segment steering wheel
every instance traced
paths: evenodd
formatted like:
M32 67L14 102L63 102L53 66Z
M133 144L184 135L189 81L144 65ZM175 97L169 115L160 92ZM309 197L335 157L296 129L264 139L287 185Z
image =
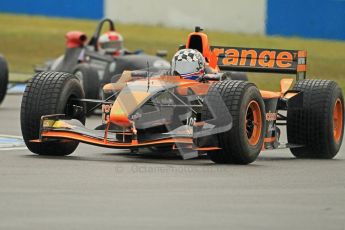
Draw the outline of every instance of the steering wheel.
M107 18L103 19L102 19L97 26L95 31L93 35L90 40L88 45L90 46L94 46L95 51L99 51L98 50L97 42L100 36L100 34L105 23L109 23L109 31L115 31L115 27L114 23L111 19Z

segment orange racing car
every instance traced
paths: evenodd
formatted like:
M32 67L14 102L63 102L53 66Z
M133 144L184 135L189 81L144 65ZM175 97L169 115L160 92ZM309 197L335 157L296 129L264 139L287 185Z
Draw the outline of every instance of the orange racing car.
M162 151L174 150L185 159L207 154L215 163L248 164L254 162L261 150L288 147L297 158L333 158L338 152L342 142L344 126L344 101L341 89L334 81L306 79L306 52L294 50L262 49L210 46L207 35L197 28L188 38L185 47L187 51L180 52L173 62L173 71L162 73L152 73L149 69L144 71L124 71L116 83L109 83L103 87L103 100L85 99L79 80L71 74L58 72L44 72L36 74L27 85L22 101L21 112L21 125L23 137L29 150L39 155L69 155L77 148L79 142L117 149L134 149L149 148ZM248 81L231 79L227 73L222 71L267 72L296 75L296 83L290 78L281 79L279 92L259 90L256 85ZM96 103L95 107L102 106L102 123L95 129L85 128L85 103ZM179 68L174 68L174 62L182 61L180 66L188 69L189 64L200 63L200 59L195 58L188 50L195 50L203 56L205 69L200 69L201 76L193 79L187 74L182 74ZM280 143L280 126L286 126L288 143Z

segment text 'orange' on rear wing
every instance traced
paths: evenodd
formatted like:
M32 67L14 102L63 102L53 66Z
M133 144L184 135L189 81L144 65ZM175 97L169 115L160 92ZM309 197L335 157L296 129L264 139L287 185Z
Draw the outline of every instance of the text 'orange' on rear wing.
M217 63L220 70L236 71L251 72L266 72L273 73L292 74L296 74L297 80L301 80L306 78L306 65L307 53L306 51L292 50L269 49L255 48L224 47L219 46L212 46L211 49L212 53L218 58Z

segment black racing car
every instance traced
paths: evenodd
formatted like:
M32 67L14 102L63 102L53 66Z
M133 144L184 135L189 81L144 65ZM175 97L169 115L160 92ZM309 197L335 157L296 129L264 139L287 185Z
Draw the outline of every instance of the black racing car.
M85 92L86 97L92 99L99 99L101 94L100 90L104 84L111 82L113 76L120 74L126 70L133 70L144 69L148 67L153 70L170 69L170 63L163 58L167 53L162 52L158 52L157 56L149 55L139 52L130 52L126 51L125 55L115 56L106 53L99 49L98 42L104 23L109 23L109 31L115 31L115 26L112 20L107 18L100 21L91 39L87 43L87 37L85 33L77 31L72 31L66 34L67 43L66 53L54 60L48 61L43 65L35 68L35 72L50 71L66 72L75 74L80 79Z
M7 63L5 58L0 54L0 104L1 104L5 97L7 90L8 81L9 77L9 72Z

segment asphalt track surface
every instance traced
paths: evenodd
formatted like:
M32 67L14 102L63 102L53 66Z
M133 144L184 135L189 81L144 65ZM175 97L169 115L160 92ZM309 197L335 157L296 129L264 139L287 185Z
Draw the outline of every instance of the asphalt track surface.
M67 157L44 157L35 155L22 148L0 150L0 229L158 229L323 229L345 230L345 151L344 146L334 160L303 160L295 159L288 150L282 150L263 152L256 162L248 166L216 165L207 159L182 160L176 157L152 156L140 156L131 154L125 150L120 151L81 144L75 153ZM0 108L0 135L21 136L19 117L21 95L8 95ZM93 117L88 123L89 128L98 125L98 117Z

